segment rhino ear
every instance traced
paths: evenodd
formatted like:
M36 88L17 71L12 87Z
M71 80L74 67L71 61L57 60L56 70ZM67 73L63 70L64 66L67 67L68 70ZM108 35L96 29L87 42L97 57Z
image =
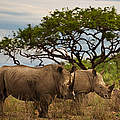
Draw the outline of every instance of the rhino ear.
M63 68L62 67L58 67L57 70L59 73L62 73Z
M93 69L92 72L94 76L98 75L96 74L96 70Z
M112 83L114 84L108 87L108 88L110 91L111 93L114 87L115 87L115 83Z

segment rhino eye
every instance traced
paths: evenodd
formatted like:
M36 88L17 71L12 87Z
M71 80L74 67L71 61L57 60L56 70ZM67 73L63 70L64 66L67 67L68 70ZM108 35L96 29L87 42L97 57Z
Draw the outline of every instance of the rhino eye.
M65 89L65 85L62 85L62 88Z

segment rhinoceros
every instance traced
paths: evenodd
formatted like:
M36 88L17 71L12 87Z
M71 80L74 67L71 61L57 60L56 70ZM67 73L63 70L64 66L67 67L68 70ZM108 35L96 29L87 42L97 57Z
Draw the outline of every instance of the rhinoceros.
M73 92L70 86L73 86L73 82L69 82L71 81L71 77L70 73L66 70L60 65L52 64L49 65L45 65L47 66L36 68L38 67L30 67L22 65L12 66L4 66L0 68L0 113L3 113L3 104L6 98L10 95L18 99L26 101L33 101L37 104L36 108L37 107L39 113L39 117L47 117L48 113L48 107L51 103L51 102L57 94L61 94L66 100L67 96L73 95Z
M101 74L95 71L95 70L90 69L88 70L76 70L74 75L72 72L72 77L75 77L74 86L74 88L72 89L74 89L76 101L79 101L81 103L83 99L83 97L87 94L91 92L93 92L97 93L97 94L105 99L110 99L111 97L111 93L113 89L115 84L111 85L112 86L107 87L104 82Z

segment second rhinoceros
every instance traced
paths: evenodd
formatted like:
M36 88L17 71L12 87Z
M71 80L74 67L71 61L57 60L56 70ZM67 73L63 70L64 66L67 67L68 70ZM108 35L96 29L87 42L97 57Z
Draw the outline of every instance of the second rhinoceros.
M97 94L105 99L110 99L111 97L111 93L114 87L114 84L108 87L106 86L104 82L101 74L96 72L95 70L90 69L88 70L77 70L73 73L72 74L73 77L75 77L74 85L74 89L73 87L75 94L75 96L76 100L82 102L83 97L87 94L91 92L93 92L97 93Z

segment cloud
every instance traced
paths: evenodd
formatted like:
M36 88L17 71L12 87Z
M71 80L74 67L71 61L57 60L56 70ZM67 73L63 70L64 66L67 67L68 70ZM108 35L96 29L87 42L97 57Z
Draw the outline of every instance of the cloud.
M1 21L0 19L0 29L9 30L17 30L18 28L22 28L20 29L24 28L26 28L24 27L28 25L24 23L15 22L17 21L12 22L6 21Z
M120 0L94 0L97 1L111 1L109 2L114 1L112 2L117 1L119 2Z
M28 13L22 12L18 12L10 11L12 12L1 10L0 9L0 14L10 15L17 16L22 16L31 15Z
M11 2L8 0L3 0L5 1L0 1L0 29L7 29L11 30L14 29L18 30L17 29L22 27L22 29L24 25L31 24L39 24L40 21L42 17L47 15L48 12L49 14L49 9L43 5L44 3L41 4L36 0L37 2L32 1L34 0L29 0L29 2L26 2L22 0L20 1L16 0L12 0Z
M0 1L0 29L13 30L20 28L26 27L27 24L39 24L43 16L47 16L48 15L50 11L55 11L53 10L58 9L60 10L67 7L70 9L72 9L76 7L87 8L90 6L95 7L104 7L115 6L115 9L116 7L118 13L120 13L120 7L117 1L109 0L110 1L102 0L58 0L60 1L56 0L31 0L27 1L23 0L4 0Z

